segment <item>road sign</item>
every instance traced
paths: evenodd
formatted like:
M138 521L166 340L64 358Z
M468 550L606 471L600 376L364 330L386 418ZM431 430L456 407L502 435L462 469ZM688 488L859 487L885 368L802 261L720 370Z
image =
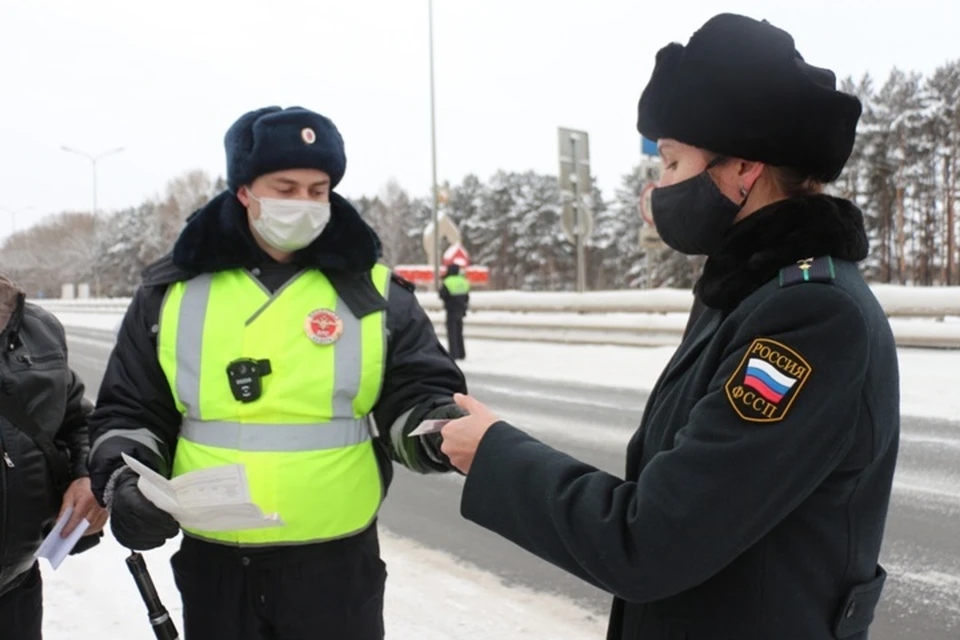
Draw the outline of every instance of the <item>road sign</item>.
M560 221L566 234L576 246L577 266L577 276L576 291L581 292L586 290L585 259L584 242L592 231L592 218L583 198L592 192L589 157L589 138L587 132L559 127L558 132L559 154L559 186L564 203Z
M589 193L591 189L591 182L589 152L589 137L587 132L563 128L558 128L559 155L560 165L560 189L575 195Z
M666 248L656 230L652 212L652 193L659 183L662 175L663 165L659 157L643 157L640 162L640 176L646 182L640 192L638 204L638 212L644 224L640 229L639 240L640 246L645 249L656 250Z
M640 246L645 249L656 250L662 249L666 247L656 230L653 226L645 225L641 227L639 235L640 237Z
M443 254L442 263L445 267L451 264L457 264L461 267L466 268L470 263L470 258L468 253L462 244L457 243L450 246Z
M653 141L641 136L641 154L647 156L658 156L659 154L657 142Z
M575 211L573 207L569 206L564 208L561 215L561 225L565 235L572 244L576 244L578 236L585 238L592 236L594 228L594 218L590 210L583 206L579 208L579 211Z
M652 226L654 225L652 214L652 191L656 188L656 184L651 182L644 186L641 191L639 205L640 215L645 223Z

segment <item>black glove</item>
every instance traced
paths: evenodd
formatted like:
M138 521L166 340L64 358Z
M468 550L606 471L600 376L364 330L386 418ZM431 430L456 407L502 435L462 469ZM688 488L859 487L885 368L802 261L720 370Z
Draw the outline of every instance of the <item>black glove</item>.
M117 541L126 548L137 551L144 551L162 546L166 540L175 537L179 532L180 528L178 523L171 515L157 507L144 496L137 487L139 476L130 469L123 469L117 478L113 488L112 501L110 507L111 515L110 519L112 532Z
M441 432L436 432L419 436L424 449L431 460L447 469L457 471L448 458L441 450L443 440ZM454 404L451 404L438 407L430 411L423 420L456 419L469 415L466 411Z
M69 555L77 555L89 550L99 545L103 536L103 530L95 534L91 534L82 536L74 547L69 553Z

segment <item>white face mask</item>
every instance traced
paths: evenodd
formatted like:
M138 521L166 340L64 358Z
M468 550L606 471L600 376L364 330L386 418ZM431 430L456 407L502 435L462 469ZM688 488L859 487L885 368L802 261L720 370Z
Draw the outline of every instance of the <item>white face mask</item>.
M331 214L331 203L296 199L258 198L248 190L250 197L260 204L260 217L252 221L253 226L261 237L269 244L279 250L292 252L306 247L319 237L329 222Z

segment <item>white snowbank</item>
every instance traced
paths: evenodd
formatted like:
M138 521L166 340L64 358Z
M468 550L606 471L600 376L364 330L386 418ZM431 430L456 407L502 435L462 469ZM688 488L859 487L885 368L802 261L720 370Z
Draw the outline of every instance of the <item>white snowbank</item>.
M661 288L649 290L627 290L579 292L477 291L471 292L471 307L478 311L524 311L529 312L558 311L599 313L618 312L641 313L684 313L689 311L694 299L690 290ZM917 287L881 284L872 284L871 289L890 316L960 316L960 287ZM115 312L121 312L130 303L130 298L101 299L88 299L63 300L57 299L34 300L53 309L86 308L103 307ZM442 309L438 296L432 292L418 292L417 296L424 307L430 309Z
M58 311L53 312L55 315L65 327L76 327L114 331L118 328L123 316L117 313L103 313L76 311Z
M625 290L588 292L583 294L572 292L479 291L471 293L471 307L477 310L548 311L624 312L641 313L645 312L682 313L688 312L693 302L693 295L689 290L667 289ZM960 287L907 287L895 285L874 284L870 287L889 316L956 316L960 315ZM434 293L425 292L418 294L421 304L430 309L441 309L440 301Z

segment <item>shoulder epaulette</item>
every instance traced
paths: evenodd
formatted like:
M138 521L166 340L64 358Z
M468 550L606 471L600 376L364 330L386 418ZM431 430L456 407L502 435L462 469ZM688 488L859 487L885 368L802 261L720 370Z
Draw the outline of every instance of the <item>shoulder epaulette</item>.
M799 261L795 264L784 267L779 271L779 283L781 287L789 286L806 282L833 282L836 277L834 263L831 256L824 256L816 258L810 258Z
M392 272L391 275L391 279L396 283L402 287L413 293L416 291L416 285L404 278Z
M150 286L167 285L188 280L197 275L187 271L175 265L172 259L172 255L168 254L143 269L141 273L142 283L145 286Z
M357 318L363 318L372 313L386 310L388 306L387 301L380 293L373 282L370 272L346 272L334 270L324 271L324 273L340 298Z

